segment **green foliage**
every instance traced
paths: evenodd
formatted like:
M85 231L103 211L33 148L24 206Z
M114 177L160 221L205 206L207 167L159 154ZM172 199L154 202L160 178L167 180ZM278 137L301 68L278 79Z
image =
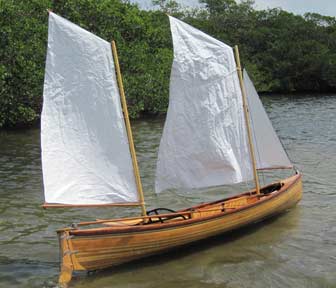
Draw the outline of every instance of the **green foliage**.
M181 12L181 7L176 1L172 0L152 0L152 4L155 6L158 6L161 11L165 13L167 13L171 15L175 15Z
M335 81L336 69L335 62L336 50L336 18L323 16L313 13L308 13L304 17L295 15L279 9L274 9L258 11L253 8L254 1L248 0L239 2L232 0L201 0L205 5L207 14L203 12L202 21L198 21L197 27L205 31L230 45L239 44L242 56L242 61L253 76L258 91L277 92L294 92L311 91L315 92L336 91ZM195 24L195 20L190 22Z
M270 92L315 91L336 91L336 18L312 13L299 16L277 9L258 11L254 9L254 2L250 0L241 1L229 0L200 0L205 8L184 10L173 0L154 0L153 4L160 10L143 11L126 0L0 0L0 127L8 127L26 125L38 121L41 110L48 23L47 8L101 37L109 41L114 39L117 44L123 78L131 117L135 118L145 114L154 115L166 111L168 104L168 86L173 53L168 19L163 12L173 15L183 20L232 46L238 44L240 48L242 61L252 76L258 90Z
M46 22L47 20L46 9L50 5L49 1L40 1L0 0L0 88L0 126L17 126L32 122L37 119L41 108L42 85L44 76L45 46L46 46L47 30Z

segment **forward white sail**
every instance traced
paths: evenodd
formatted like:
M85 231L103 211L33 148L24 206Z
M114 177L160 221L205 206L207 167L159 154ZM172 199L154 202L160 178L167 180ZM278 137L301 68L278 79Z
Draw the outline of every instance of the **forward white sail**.
M174 58L170 83L170 97L167 117L159 150L155 183L156 193L171 188L198 188L237 183L252 179L252 166L250 158L242 98L233 51L231 47L190 26L189 25L169 16L174 48Z
M246 70L244 70L244 82L246 90L250 117L251 121L252 135L256 158L257 168L260 169L285 168L291 168L292 165L277 135L274 130L265 110L260 100L257 92Z
M44 88L44 98L41 125L42 160L45 201L49 203L76 204L100 204L130 202L138 202L137 190L121 106L110 43L96 36L53 13L49 13L48 47Z

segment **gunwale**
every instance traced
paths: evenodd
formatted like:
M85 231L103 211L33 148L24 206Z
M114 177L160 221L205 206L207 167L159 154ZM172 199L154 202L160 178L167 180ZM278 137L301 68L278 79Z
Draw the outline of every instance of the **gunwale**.
M194 225L224 217L228 215L250 209L263 204L284 194L290 191L293 186L301 179L302 175L299 173L279 182L283 183L282 187L278 190L266 195L261 194L260 196L256 195L255 190L248 191L234 196L212 202L204 203L181 210L177 211L174 214L184 213L189 214L202 212L202 210L197 211L193 211L194 209L198 209L217 204L230 200L237 199L242 197L251 195L257 197L261 197L256 202L247 204L241 207L207 216L186 219L179 221L174 221L163 223L153 223L144 225L121 227L104 227L80 229L72 229L66 228L60 231L69 230L69 234L78 237L106 235L135 233L138 232L151 232L159 230L179 228L185 226ZM155 218L165 214L160 214L151 216ZM275 184L275 183L263 187L263 189ZM140 219L145 217L139 217ZM113 219L108 221L113 221Z

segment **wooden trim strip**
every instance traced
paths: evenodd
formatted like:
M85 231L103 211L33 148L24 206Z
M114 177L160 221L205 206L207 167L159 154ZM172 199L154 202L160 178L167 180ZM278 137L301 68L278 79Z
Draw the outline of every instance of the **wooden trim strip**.
M175 216L192 214L194 211L181 211L181 212L162 214L155 214L148 216L141 216L122 218L112 219L92 221L87 222L83 222L77 223L77 226L84 226L88 225L101 224L111 222L119 222L131 220L139 220L144 219L157 218L162 217L160 218Z
M271 167L267 168L269 167L261 168L257 168L257 171L273 170L289 169L293 169L295 167L293 166L281 166L277 167Z
M140 206L143 204L136 202L131 202L127 203L121 203L101 204L65 204L49 203L45 203L41 206L45 209L48 208L87 208L106 207L114 207L112 206L119 207L129 207Z

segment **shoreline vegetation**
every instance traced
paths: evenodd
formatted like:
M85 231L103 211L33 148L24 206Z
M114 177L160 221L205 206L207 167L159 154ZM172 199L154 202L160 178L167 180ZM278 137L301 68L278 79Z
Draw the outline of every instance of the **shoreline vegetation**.
M336 18L308 12L302 16L293 14L280 9L256 10L253 1L248 0L237 2L233 0L199 0L203 4L203 8L183 8L171 0L153 0L156 10L140 10L137 5L124 0L34 0L30 1L18 0L0 0L0 128L13 128L35 126L39 119L41 113L47 38L48 16L46 10L49 9L106 40L115 40L117 44L124 83L131 118L136 119L145 115L155 116L165 113L168 105L168 95L169 79L173 53L167 13L180 19L232 46L236 44L240 46L242 61L252 77L258 91L270 94L277 93L336 93Z

